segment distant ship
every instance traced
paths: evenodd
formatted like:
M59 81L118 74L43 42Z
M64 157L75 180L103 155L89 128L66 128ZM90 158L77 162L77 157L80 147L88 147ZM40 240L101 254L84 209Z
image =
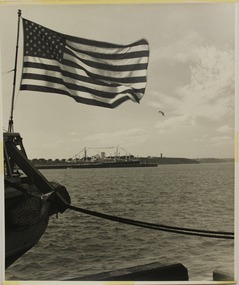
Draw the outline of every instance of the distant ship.
M73 157L67 160L54 160L56 161L48 160L33 160L34 165L39 169L56 169L79 168L110 168L133 167L156 167L159 165L155 163L143 163L138 159L137 159L132 155L128 153L122 148L121 149L127 153L124 155L120 155L119 151L119 147L116 146L116 151L114 156L110 155L106 157L106 153L102 151L98 154L90 156L87 155L87 150L92 148L87 148L85 148ZM111 149L115 147L105 147L100 149ZM83 157L80 156L83 151ZM100 148L94 148L92 149L99 149Z

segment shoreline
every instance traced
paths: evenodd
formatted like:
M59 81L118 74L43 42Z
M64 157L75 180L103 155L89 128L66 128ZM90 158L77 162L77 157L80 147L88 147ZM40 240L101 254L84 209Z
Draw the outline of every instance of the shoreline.
M216 163L234 162L234 159L222 159L212 158L198 159L178 158L156 157L148 157L146 158L142 157L132 160L122 160L112 161L114 160L109 161L105 160L93 161L64 161L66 160L61 161L59 160L55 161L42 159L38 160L36 159L31 161L36 168L41 169L53 169L90 168L117 168L148 167L156 167L162 165L188 164Z

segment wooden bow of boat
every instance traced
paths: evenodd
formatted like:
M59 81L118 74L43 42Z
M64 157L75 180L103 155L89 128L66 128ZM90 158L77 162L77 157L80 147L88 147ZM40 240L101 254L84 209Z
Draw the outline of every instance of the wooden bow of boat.
M65 187L59 184L49 182L32 164L28 159L19 133L4 133L4 151L5 195L5 268L9 267L12 263L20 257L37 243L46 230L50 216L59 212L63 213L67 208L64 203L61 203L61 198L69 204L71 203L70 197Z

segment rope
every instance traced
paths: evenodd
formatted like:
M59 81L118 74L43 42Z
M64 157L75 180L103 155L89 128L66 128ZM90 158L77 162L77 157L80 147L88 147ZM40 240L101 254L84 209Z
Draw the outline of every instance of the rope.
M186 228L184 228L168 226L160 224L156 224L139 221L120 217L106 214L81 208L73 206L68 204L68 208L78 212L84 213L90 215L101 218L117 222L125 224L157 230L169 232L180 234L198 236L213 238L230 239L234 239L234 232L214 231L201 230Z

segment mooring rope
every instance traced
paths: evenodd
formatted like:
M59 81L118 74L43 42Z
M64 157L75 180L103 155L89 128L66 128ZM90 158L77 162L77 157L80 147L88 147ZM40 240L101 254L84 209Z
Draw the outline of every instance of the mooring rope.
M195 229L185 228L175 227L159 224L149 223L120 217L106 214L77 207L67 204L67 207L75 211L101 218L121 223L151 229L169 232L180 234L189 235L199 236L211 238L230 239L234 239L234 232L214 231L201 230Z
M130 225L141 227L149 229L157 230L174 233L188 235L206 237L211 238L230 239L234 239L234 232L216 231L200 230L196 229L180 227L170 226L139 221L106 214L70 205L62 196L57 194L58 198L61 200L57 201L64 205L65 209L67 208L72 210L86 214L100 218L117 222ZM25 188L20 185L7 180L4 181L12 187L16 187L21 191L26 194L27 192Z

